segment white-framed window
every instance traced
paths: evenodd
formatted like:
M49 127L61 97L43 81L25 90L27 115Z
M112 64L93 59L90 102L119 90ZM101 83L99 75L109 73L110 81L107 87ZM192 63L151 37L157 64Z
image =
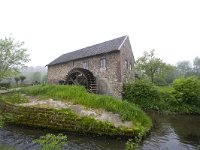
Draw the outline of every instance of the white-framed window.
M88 64L89 63L85 62L84 61L83 66L84 69L88 69L89 67L88 68Z
M106 68L106 58L104 57L105 58L101 58L100 61L100 68Z

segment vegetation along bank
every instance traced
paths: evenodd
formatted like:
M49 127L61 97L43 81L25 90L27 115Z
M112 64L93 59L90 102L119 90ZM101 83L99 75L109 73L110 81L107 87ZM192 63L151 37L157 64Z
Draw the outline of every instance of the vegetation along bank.
M86 134L107 135L112 136L135 137L140 137L144 136L152 128L152 123L150 119L141 109L136 106L125 101L119 101L112 97L92 94L87 92L84 87L71 86L61 85L41 85L37 86L27 87L21 89L20 93L12 93L8 95L1 96L0 101L1 113L5 117L7 122L10 122L16 124L21 124L31 126L42 127L69 131ZM92 111L97 113L108 112L119 116L122 122L132 122L127 126L122 124L117 126L111 121L105 121L94 118L95 115L90 115L82 116L78 112L71 108L79 106L84 107L84 110ZM70 104L73 107L52 107L49 102L45 103L40 103L46 99L54 102L56 101L60 103L62 102ZM28 96L23 96L21 92L27 95L31 95L32 98L36 98L39 102L34 105L24 105L28 103L30 104L30 100Z
M197 77L193 76L190 76L192 77L180 78L175 80L171 85L165 86L157 86L150 82L149 81L140 79L141 80L136 80L135 82L127 84L124 87L124 99L125 99L130 102L136 104L145 110L154 110L162 112L174 113L185 114L200 114L200 81Z

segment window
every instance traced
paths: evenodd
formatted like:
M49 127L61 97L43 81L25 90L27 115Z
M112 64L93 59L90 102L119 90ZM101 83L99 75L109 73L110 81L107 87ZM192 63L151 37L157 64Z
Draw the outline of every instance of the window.
M129 61L125 60L125 68L128 69L128 62Z
M88 69L88 63L86 62L83 63L83 68L86 69Z
M101 58L100 61L100 68L106 68L106 58Z
M128 69L132 70L132 64L130 62L130 68Z

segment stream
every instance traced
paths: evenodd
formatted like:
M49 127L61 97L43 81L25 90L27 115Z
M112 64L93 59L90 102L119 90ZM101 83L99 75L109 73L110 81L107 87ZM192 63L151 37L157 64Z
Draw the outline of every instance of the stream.
M200 150L200 116L186 115L170 115L154 113L148 113L154 121L154 127L149 135L143 142L140 146L139 150ZM54 134L58 133L50 130L38 129L16 126L7 126L0 129L0 144L6 146L12 147L18 150L35 150L40 149L40 146L32 141L47 133L54 133ZM68 144L63 149L70 150L124 150L125 146L126 140L119 138L97 137L80 135L76 134L68 133L62 133L67 135L68 139Z

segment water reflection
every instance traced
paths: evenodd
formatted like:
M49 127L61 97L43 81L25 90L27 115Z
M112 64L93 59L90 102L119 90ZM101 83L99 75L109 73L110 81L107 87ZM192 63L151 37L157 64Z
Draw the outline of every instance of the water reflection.
M154 121L155 126L152 130L151 134L147 137L141 145L139 150L193 150L200 149L200 116L178 115L168 115L153 113L148 113ZM20 150L36 150L40 148L40 146L32 141L49 132L54 133L53 131L37 129L32 129L23 127L10 126L0 129L0 144L4 144L10 146L12 146ZM114 139L102 137L98 137L86 136L74 134L65 133L68 137L69 144L65 146L65 150L124 150L126 140L121 139Z
M152 131L150 135L143 143L140 148L142 150L175 150L173 149L180 150L193 150L200 149L200 116L178 115L166 115L155 113L149 113L150 117L151 116L154 121L155 127Z

